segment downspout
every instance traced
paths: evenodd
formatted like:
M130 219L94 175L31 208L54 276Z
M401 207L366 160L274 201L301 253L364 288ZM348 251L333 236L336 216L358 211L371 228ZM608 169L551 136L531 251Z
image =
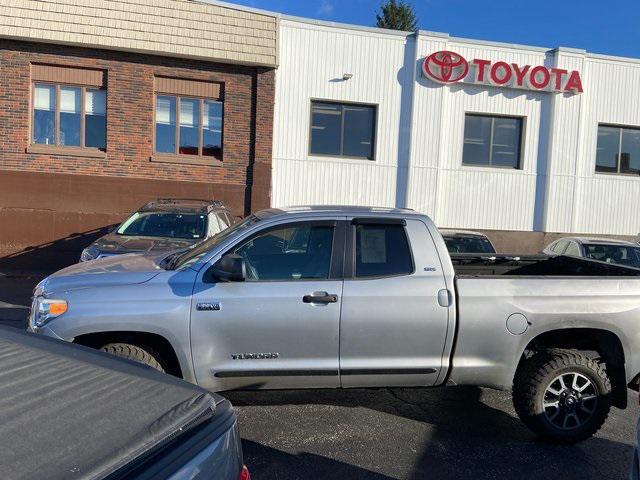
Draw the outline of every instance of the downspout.
M414 125L414 114L415 92L417 81L418 46L419 42L419 30L417 30L407 37L407 42L404 48L409 48L409 39L413 37L413 55L411 55L412 63L410 67L410 71L409 108L408 119L409 123L406 138L407 145L405 150L406 160L405 164L406 172L404 176L404 189L402 192L402 198L396 197L396 207L401 208L407 208L409 204L410 198L409 192L411 187L412 152L413 152L412 144ZM400 157L396 167L398 170L396 177L397 181L401 180L400 169ZM402 123L404 119L400 118L400 127L399 131L402 131ZM396 192L399 193L398 185L396 185Z

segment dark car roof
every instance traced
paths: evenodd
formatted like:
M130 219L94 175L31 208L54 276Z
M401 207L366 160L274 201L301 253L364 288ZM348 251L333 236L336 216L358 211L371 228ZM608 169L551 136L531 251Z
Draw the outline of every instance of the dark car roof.
M214 210L228 210L224 203L219 200L187 199L185 198L171 198L169 199L160 199L149 202L142 206L138 211L141 212L163 212L186 213L208 213Z
M119 359L95 350L6 327L0 327L0 370L2 377L0 384L0 462L3 478L42 478L53 479L103 478L120 471L138 457L155 449L182 429L187 432L196 419L206 420L214 415L215 405L223 398L181 380L160 373L150 368Z
M453 237L457 236L472 237L480 237L488 239L488 237L484 234L479 232L466 230L448 229L438 229L443 237Z

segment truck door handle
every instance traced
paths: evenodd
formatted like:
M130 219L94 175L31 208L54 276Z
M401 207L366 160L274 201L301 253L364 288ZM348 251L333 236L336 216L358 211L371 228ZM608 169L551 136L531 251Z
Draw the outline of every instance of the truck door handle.
M326 292L314 292L311 294L303 296L303 303L336 303L338 300L338 296L335 294L329 294Z

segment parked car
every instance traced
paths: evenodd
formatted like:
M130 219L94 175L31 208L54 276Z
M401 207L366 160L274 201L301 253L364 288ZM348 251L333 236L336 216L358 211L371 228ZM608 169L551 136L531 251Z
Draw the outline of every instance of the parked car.
M496 249L486 235L478 232L464 230L440 229L440 232L443 237L449 253L454 254L479 253L488 254L492 254L496 253Z
M125 361L92 349L0 326L0 370L2 377L0 384L0 463L4 479L167 479L171 480L196 479L249 480L248 470L244 467L236 416L230 403L218 395L176 378L162 374L141 364Z
M581 237L564 237L553 242L546 247L542 252L548 255L567 255L585 258L611 263L619 264L631 267L640 268L640 247L637 243L619 240L603 238Z
M604 423L611 406L626 408L627 387L640 372L640 270L567 256L511 257L488 263L451 260L441 234L428 217L409 210L348 207L299 207L263 210L188 251L161 255L143 255L108 258L69 267L46 278L35 289L29 328L41 334L109 351L177 375L213 391L243 388L427 387L449 385L472 385L512 391L518 416L540 437L555 442L575 442L591 436Z
M215 235L235 223L235 218L222 201L183 199L160 199L145 204L111 232L95 241L83 250L80 258L80 262L126 253L161 252L187 248Z

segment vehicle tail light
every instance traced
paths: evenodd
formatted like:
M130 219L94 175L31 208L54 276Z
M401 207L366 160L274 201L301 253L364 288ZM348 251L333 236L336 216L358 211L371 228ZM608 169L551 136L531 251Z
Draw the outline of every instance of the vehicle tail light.
M246 466L243 466L238 478L238 480L251 480L250 472Z

